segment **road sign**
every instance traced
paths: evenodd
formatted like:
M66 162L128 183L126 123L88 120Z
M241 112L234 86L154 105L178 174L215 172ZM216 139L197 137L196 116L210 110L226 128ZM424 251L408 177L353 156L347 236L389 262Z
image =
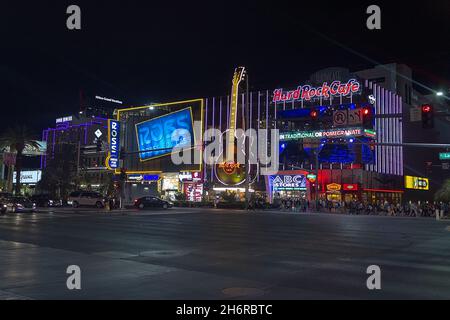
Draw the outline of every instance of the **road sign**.
M440 153L439 155L439 159L442 160L450 160L450 152L445 152L447 153Z
M358 109L349 109L348 112L348 124L351 125L358 125L362 124L363 120L362 117L361 108L356 108Z
M343 126L347 125L347 110L338 110L333 113L333 125L336 126Z
M410 122L418 122L422 120L421 109L420 107L414 107L410 109Z

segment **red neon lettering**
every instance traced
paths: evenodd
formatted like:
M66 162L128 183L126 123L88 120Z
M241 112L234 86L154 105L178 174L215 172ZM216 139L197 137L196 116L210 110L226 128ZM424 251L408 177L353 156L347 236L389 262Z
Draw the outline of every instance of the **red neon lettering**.
M296 89L293 94L293 98L294 100L298 100L300 97L300 87Z
M273 102L277 102L280 101L282 92L282 89L276 89L274 92Z
M335 81L331 84L330 93L331 91L331 95L336 95L337 93L337 88L340 84L340 81Z
M351 79L346 83L342 83L338 80L333 82L329 85L325 82L319 87L312 87L309 85L300 86L295 90L285 92L281 89L275 89L273 96L273 102L298 100L299 99L308 101L315 97L323 97L328 98L331 96L338 96L336 95L346 96L354 92L358 92L360 89L360 84L353 79Z
M305 100L310 100L309 91L311 87L307 85L306 85L302 87L302 91L301 98Z

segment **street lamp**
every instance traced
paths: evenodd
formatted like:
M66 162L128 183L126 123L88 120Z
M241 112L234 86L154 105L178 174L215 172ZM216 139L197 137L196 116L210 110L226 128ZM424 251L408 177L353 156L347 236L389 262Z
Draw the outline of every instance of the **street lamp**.
M439 91L435 93L437 94L435 95L439 96L443 96L445 94L441 91Z

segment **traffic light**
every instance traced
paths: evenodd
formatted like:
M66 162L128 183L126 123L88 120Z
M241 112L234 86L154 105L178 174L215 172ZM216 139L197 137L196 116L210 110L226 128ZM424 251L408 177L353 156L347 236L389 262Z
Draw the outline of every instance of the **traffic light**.
M365 128L371 129L374 127L373 118L373 108L371 107L365 107L361 109L361 113L363 126Z
M422 127L425 128L433 128L434 126L434 109L431 105L427 104L423 104L421 109L422 117Z
M318 127L317 126L317 124L319 116L319 112L315 109L311 109L310 114L311 126L314 128Z

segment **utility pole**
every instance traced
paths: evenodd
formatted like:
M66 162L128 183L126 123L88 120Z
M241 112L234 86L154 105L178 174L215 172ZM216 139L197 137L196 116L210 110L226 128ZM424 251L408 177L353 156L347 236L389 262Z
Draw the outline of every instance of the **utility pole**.
M319 199L319 189L318 191L319 183L319 179L318 181L319 175L319 150L320 146L318 143L315 149L314 148L315 152L314 151L315 159L315 174L316 176L314 198L315 196L315 209L318 210Z
M81 147L81 143L82 142L78 141L77 148L77 177L79 176L80 166L80 159Z

